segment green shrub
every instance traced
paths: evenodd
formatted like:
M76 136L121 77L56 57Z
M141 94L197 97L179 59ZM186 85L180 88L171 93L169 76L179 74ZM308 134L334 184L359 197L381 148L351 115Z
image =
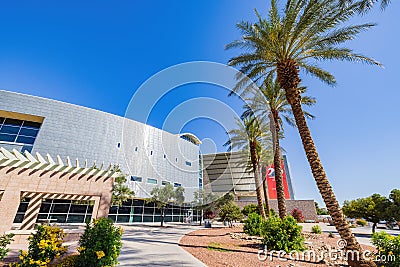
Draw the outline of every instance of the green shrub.
M302 234L302 227L298 225L297 221L291 216L287 216L284 220L280 219L278 215L272 215L274 216L269 216L264 225L263 230L263 244L266 245L268 250L283 250L289 252L294 250L298 251L302 251L305 249L304 242L304 238Z
M240 209L237 205L232 202L227 202L229 203L224 204L221 208L219 215L222 221L226 221L228 222L230 227L232 227L232 222L240 220L243 216Z
M293 209L291 213L292 217L296 219L298 223L299 222L300 223L304 221L304 217L302 211L296 208L294 209Z
M47 266L54 258L58 258L67 251L67 247L63 246L62 245L65 234L64 235L63 230L56 226L43 225L39 225L36 232L34 233L28 238L29 242L28 251L20 251L20 257L21 262L13 265L19 267L40 267Z
M91 267L110 266L114 266L118 263L117 259L120 253L122 245L121 239L123 231L122 228L114 226L112 220L108 218L101 218L90 223L87 223L85 231L79 241L79 246L78 250L80 254L76 262L76 267Z
M73 255L69 255L67 256L58 263L53 265L50 265L50 267L75 267L76 265L77 258L80 256L76 254Z
M262 217L262 216L256 213L251 213L247 216L249 217L244 221L244 225L243 229L245 233L251 236L262 236L262 232L264 227L265 221Z
M7 255L9 251L10 250L6 247L13 241L14 234L7 234L0 236L0 260L3 260Z
M322 232L322 230L319 225L315 225L311 228L311 232L315 234L321 234Z
M366 226L367 225L367 221L361 219L357 219L356 222L357 225L362 226Z
M334 234L331 232L329 232L328 237L330 238L334 238Z
M254 213L259 214L259 210L258 205L254 204L251 204L244 206L242 210L243 215L248 216L250 215L248 214Z
M374 233L371 240L373 245L376 246L379 256L378 254L377 260L379 260L380 266L391 267L396 267L400 266L400 236L392 236L387 233L383 231L379 233Z

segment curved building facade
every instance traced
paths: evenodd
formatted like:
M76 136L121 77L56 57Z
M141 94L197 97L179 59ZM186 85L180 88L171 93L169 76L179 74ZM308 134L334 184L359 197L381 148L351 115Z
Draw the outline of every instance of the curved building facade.
M185 202L190 202L193 198L193 193L198 190L202 183L201 174L199 166L199 140L193 135L189 133L181 134L173 134L142 123L104 112L80 106L44 98L6 91L0 91L0 146L10 150L15 149L22 152L26 150L32 153L38 152L42 154L58 155L62 158L70 157L72 161L78 160L80 164L86 164L90 166L94 164L118 164L123 172L128 174L128 185L136 192L136 197L143 198L149 197L149 193L152 188L170 183L176 187L182 185L185 189Z

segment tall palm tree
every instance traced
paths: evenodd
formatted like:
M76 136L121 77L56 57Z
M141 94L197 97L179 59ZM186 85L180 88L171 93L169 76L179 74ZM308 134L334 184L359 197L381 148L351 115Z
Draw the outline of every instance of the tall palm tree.
M272 133L272 137L274 150L274 162L275 176L277 195L279 215L282 220L287 214L283 180L283 172L281 166L282 154L279 140L283 137L283 119L291 126L295 126L295 122L293 118L290 106L286 99L284 91L280 87L278 82L271 76L264 80L259 88L261 94L254 94L249 98L246 99L248 106L243 115L246 116L253 114L262 120L270 119L270 132ZM303 96L307 89L304 87L299 88L301 95L301 102L303 105L310 106L315 104L315 99L308 96ZM308 118L312 119L315 117L306 111L303 114ZM265 106L269 106L269 109L265 110Z
M262 152L265 148L267 142L266 138L267 134L267 128L254 117L245 117L241 122L238 118L237 121L238 128L228 132L230 139L223 145L228 147L229 151L236 148L246 153L245 154L245 166L249 162L251 166L254 177L256 189L257 200L260 214L265 220L267 217L263 203L263 198L262 185L260 177L261 176L260 159L262 156ZM266 200L266 209L269 210L268 198Z
M383 11L391 2L391 0L349 0L339 0L340 4L343 5L347 5L355 2L359 2L360 3L360 7L358 11L360 13L364 13L372 9L373 6L379 2L380 2L380 7Z
M287 0L283 15L279 11L276 0L271 0L271 5L267 19L262 18L256 11L258 19L256 23L242 22L237 25L243 34L242 38L229 44L228 48L241 48L247 50L242 54L229 60L230 66L241 66L241 71L255 81L276 74L279 84L285 91L286 98L291 107L307 158L314 178L327 208L340 235L347 243L346 249L359 251L361 256L362 249L352 233L341 210L323 167L307 124L301 104L301 97L298 88L301 81L299 69L318 78L329 85L334 85L336 82L334 76L314 63L316 61L333 60L359 62L381 66L379 62L360 54L354 53L351 49L340 46L345 42L353 39L361 32L375 26L369 23L358 25L343 25L356 14L361 7L361 2L350 3L346 5L338 5L336 1L326 0ZM373 262L362 259L349 259L349 266L377 266Z

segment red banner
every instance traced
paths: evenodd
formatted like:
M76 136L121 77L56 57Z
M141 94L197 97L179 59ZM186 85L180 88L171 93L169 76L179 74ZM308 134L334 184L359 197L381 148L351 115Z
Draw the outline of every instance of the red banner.
M275 176L275 171L273 163L272 165L266 167L266 175L268 190L269 198L272 199L277 199L277 194ZM284 166L284 162L282 160L281 163L281 168L283 172L283 183L284 189L285 199L291 199L290 192L289 194L289 189Z

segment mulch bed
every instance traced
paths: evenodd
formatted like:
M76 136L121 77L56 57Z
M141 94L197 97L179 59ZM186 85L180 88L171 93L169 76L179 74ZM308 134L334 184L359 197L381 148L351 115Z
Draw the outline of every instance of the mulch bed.
M266 260L261 260L260 261L258 252L262 249L262 244L260 238L250 237L243 233L242 226L230 228L212 228L197 230L189 233L180 239L180 246L204 263L210 267L216 267L229 266L233 267L246 266L265 266L278 267L276 266L307 267L342 266L346 262L338 261L334 262L330 256L323 259L319 256L322 250L326 251L330 250L339 250L338 245L338 237L330 237L325 233L319 235L305 232L303 233L306 239L306 245L318 255L313 258L306 256L299 260L291 260L287 254L283 259L279 259L277 254L271 259L268 255L267 260L264 254L259 255ZM362 245L363 249L374 251L373 247Z

